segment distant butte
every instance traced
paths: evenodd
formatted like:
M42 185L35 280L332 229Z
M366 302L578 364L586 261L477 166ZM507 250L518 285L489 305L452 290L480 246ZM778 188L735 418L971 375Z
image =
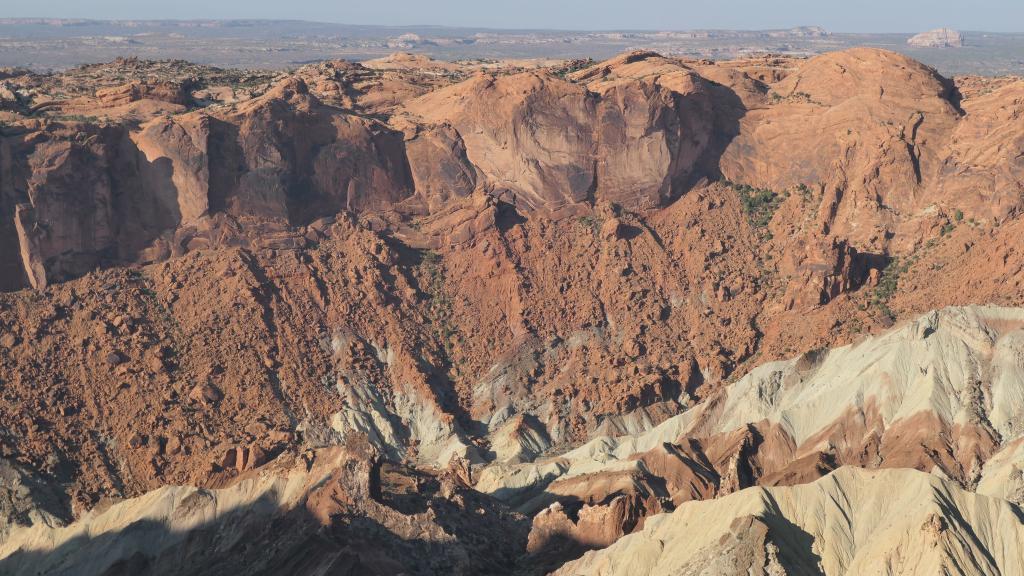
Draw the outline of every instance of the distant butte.
M912 46L923 47L938 48L963 47L964 43L964 36L961 32L948 28L942 28L920 33L908 39L907 43Z

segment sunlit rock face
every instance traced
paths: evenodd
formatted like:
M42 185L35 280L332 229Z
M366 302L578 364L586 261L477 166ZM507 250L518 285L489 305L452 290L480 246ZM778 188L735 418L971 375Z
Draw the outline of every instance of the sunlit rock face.
M1022 501L1022 310L1024 306L1022 81L1012 78L946 78L902 54L856 48L811 58L762 57L710 63L636 50L603 62L441 62L407 54L365 63L321 62L289 72L225 71L177 62L120 61L50 74L10 73L0 122L0 573L218 573L227 572L379 574L605 572L631 568L633 554L652 558L645 571L874 571L879 558L922 557L922 570L1012 573L1018 529L1006 513ZM915 489L876 501L893 516L895 547L860 534L880 522L872 494L899 482ZM647 548L705 520L714 517L704 539L676 554ZM800 510L824 519L857 516L848 528L819 527ZM987 534L965 545L967 528Z

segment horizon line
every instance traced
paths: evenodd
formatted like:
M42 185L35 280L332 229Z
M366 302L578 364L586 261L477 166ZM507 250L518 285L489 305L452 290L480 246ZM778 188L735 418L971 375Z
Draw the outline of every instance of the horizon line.
M1020 31L998 31L962 29L951 26L945 26L926 30L891 32L869 31L833 31L823 26L811 24L763 28L580 28L551 28L537 27L503 28L482 25L414 24L372 24L289 18L243 17L221 18L99 18L25 16L21 17L0 17L0 25L11 25L10 22L28 22L49 21L95 23L114 23L137 22L147 23L174 22L180 23L195 22L227 23L242 22L314 24L374 28L433 28L453 30L482 30L502 32L575 32L598 33L633 32L647 33L658 32L771 32L818 28L827 34L878 35L911 35L943 28L949 28L962 33L1009 35L1024 34L1024 30Z

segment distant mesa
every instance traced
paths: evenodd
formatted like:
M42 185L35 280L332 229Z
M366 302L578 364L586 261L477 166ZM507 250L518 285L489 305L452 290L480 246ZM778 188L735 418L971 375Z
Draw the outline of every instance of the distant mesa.
M935 48L964 47L964 36L961 32L948 28L942 28L920 33L908 39L907 43L913 46Z
M822 38L827 37L831 34L824 28L819 26L802 26L783 31L783 34L796 37L813 38Z
M414 33L406 33L394 38L389 39L387 43L389 48L409 49L417 46L432 45L435 43L423 38L419 35Z

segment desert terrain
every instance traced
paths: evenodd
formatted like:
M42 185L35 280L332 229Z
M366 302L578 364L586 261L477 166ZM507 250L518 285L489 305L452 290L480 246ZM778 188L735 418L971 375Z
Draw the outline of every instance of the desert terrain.
M19 66L39 71L63 69L128 57L152 60L179 59L218 67L287 70L315 62L334 59L357 61L381 58L401 50L445 61L474 61L606 59L624 52L643 49L667 55L695 59L728 60L769 53L790 56L807 56L857 47L871 47L897 51L938 69L944 75L1024 75L1024 34L952 30L907 30L902 33L862 33L838 32L814 25L758 30L696 29L633 30L513 29L445 26L394 26L342 24L312 21L255 19L113 20L73 18L5 18L0 14L0 66Z
M259 68L128 57L46 71L7 67L0 80L0 574L1019 574L1024 544L1024 80L1009 73L945 73L894 50L860 46L811 54L731 54L715 58L634 49L599 58L435 59L404 47L370 58Z

